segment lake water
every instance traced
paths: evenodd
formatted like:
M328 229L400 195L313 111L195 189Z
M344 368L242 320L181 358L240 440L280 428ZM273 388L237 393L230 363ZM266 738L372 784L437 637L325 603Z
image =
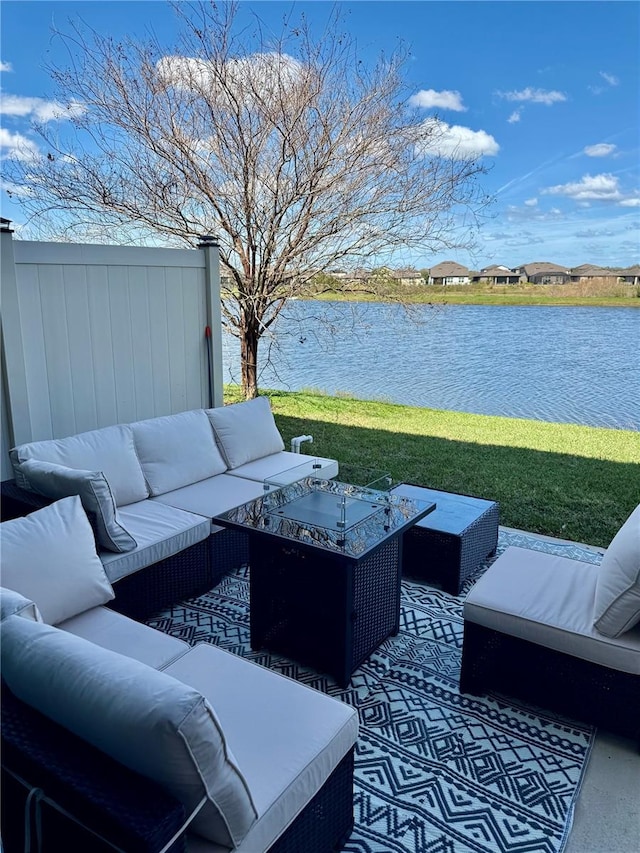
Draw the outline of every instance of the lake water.
M332 395L343 393L363 399L382 400L414 406L636 430L640 430L640 309L549 306L410 306L408 313L401 305L291 301L278 324L277 337L261 340L259 386L287 390L318 389ZM238 341L224 336L224 382L239 382Z

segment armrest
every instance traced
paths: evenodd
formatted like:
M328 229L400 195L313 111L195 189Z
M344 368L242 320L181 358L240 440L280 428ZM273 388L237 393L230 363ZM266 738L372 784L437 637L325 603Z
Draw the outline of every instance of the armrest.
M40 836L42 851L55 850L57 840L64 838L66 849L84 849L100 853L116 848L129 853L182 853L185 849L185 807L161 786L127 768L21 701L3 683L2 688L2 756L3 786L2 835L7 850L24 849L25 835ZM167 846L177 834L177 840Z

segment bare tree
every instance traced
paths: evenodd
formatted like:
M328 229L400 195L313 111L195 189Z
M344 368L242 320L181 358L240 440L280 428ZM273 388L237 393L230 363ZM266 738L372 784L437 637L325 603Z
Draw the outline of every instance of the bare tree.
M438 142L441 124L410 109L403 76L407 55L400 51L368 68L360 61L354 40L341 32L339 14L333 12L324 31L316 39L303 19L296 27L285 19L279 36L266 35L257 17L250 28L239 29L235 3L176 4L180 40L170 54L155 41L117 43L78 24L64 36L70 59L67 69L49 69L59 88L59 98L73 105L69 118L74 132L57 138L48 125L38 128L45 144L44 155L4 162L25 211L38 217L53 216L59 233L111 228L108 238L144 241L193 244L201 234L217 234L221 247L224 323L240 339L242 388L247 397L256 396L258 344L290 297L301 294L311 278L339 264L352 264L418 247L425 253L465 244L471 229L459 240L454 226L461 211L476 213L483 201L476 179L484 170L477 156L442 154Z

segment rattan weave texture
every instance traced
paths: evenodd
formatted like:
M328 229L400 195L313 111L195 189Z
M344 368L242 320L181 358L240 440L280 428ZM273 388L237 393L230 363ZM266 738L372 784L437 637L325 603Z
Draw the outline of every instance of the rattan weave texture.
M494 692L517 698L625 736L640 740L640 676L622 672L514 637L465 620L460 685L460 692L478 695Z

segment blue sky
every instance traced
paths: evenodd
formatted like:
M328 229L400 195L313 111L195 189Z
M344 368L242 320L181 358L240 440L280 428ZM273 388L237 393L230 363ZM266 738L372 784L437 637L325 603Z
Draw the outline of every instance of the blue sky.
M382 52L391 52L401 40L412 51L407 73L414 100L427 117L435 113L449 125L449 141L481 152L490 171L482 180L483 190L496 197L489 219L483 223L475 253L449 252L437 256L417 254L412 261L422 268L450 258L476 268L492 263L517 264L546 259L569 267L589 262L605 266L626 266L640 262L640 4L636 2L530 2L523 0L496 2L367 2L342 2L346 28L356 37L363 60L372 62ZM102 34L142 36L151 25L162 42L172 45L176 22L171 8L162 2L38 2L33 0L3 0L0 9L2 75L1 157L9 156L17 137L33 138L29 123L34 119L57 121L53 87L43 64L65 65L65 55L51 33L52 26L69 31L68 21L79 16ZM243 0L241 14L257 13L267 27L277 29L284 13L304 11L313 26L322 26L332 7L326 2L289 3ZM2 214L19 226L23 218L20 209L2 194Z

